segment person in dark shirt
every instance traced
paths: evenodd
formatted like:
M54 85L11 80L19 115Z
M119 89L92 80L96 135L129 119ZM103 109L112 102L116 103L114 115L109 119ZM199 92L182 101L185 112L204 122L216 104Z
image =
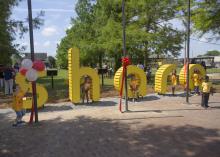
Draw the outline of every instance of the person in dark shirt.
M203 61L199 64L201 64L201 66L203 66L206 71L206 65L205 61Z
M14 66L15 73L18 73L19 71L19 64L17 63L15 63Z
M5 95L9 95L13 94L13 77L14 73L12 68L8 67L6 68L5 69L3 73L4 77L5 92Z
M4 80L3 69L3 65L0 65L0 88L3 88L4 86Z

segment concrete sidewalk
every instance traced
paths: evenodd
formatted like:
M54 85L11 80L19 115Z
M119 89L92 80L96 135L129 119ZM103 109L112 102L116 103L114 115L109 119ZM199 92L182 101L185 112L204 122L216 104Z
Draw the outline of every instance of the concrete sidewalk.
M148 95L140 102L134 103L130 102L129 105L130 112L122 113L118 112L118 98L106 98L95 104L83 105L74 105L71 103L47 104L44 109L39 111L40 124L31 126L28 125L17 128L12 128L11 125L15 116L14 112L9 109L4 109L0 110L0 156L4 157L8 156L13 157L62 157L60 156L70 157L162 157L219 157L220 151L220 94L218 93L210 97L210 108L206 110L200 106L201 97L197 96L190 97L190 104L185 104L185 98L182 94L177 97L166 96ZM29 121L29 114L26 114L25 120Z

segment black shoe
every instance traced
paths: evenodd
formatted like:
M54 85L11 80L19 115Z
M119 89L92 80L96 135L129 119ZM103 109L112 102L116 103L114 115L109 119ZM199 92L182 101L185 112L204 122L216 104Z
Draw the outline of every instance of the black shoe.
M18 124L17 123L13 123L12 125L13 127L17 127Z

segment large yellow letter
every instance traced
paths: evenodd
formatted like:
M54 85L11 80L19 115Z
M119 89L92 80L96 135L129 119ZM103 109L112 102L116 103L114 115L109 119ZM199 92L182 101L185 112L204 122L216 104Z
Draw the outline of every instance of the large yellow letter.
M189 67L189 89L192 90L193 90L194 87L192 79L191 79L193 75L195 69L198 69L201 75L201 77L204 77L206 75L206 71L205 71L204 67L199 64L190 64ZM180 72L179 77L179 82L181 85L185 85L186 83L186 72L184 71L184 67L183 67Z
M80 101L80 78L85 75L87 75L91 77L92 81L92 88L90 93L91 95L91 99L94 101L98 101L100 97L100 92L99 77L97 73L94 69L88 67L84 67L80 68L79 55L79 49L75 48L71 48L68 53L68 67L69 85L69 99L74 103L79 103Z
M47 101L48 97L48 93L44 86L41 85L37 83L36 85L37 97L37 103L38 107L42 107ZM32 93L32 86L31 82L27 82L26 79L27 78L19 73L17 73L16 76L16 83L19 84L19 85L24 92L28 92ZM23 99L23 107L27 109L31 109L32 107L32 97L27 97ZM41 77L46 76L46 72L44 71L42 72L38 72L38 77Z
M144 96L146 95L147 86L146 75L142 69L138 68L138 67L133 65L129 65L127 68L127 75L133 74L138 78L139 82L139 87L138 92L139 90L139 95ZM120 67L116 73L115 72L114 81L114 85L116 90L120 91L122 80L122 73L123 67L121 67L121 69ZM128 90L128 97L131 98L132 98L132 94L131 90Z
M162 65L157 71L155 75L155 92L159 93L160 94L164 94L166 93L167 85L167 80L168 76L172 71L176 69L176 65L174 64L164 64L166 65Z

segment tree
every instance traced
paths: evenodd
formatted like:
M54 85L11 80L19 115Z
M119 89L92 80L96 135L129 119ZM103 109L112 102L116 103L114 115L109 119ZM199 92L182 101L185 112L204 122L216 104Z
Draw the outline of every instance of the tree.
M53 67L51 68L55 68L56 66L56 59L52 56L48 56L47 59L48 63Z
M116 70L121 65L122 49L122 17L121 0L79 0L76 7L77 18L72 19L73 27L67 32L67 36L63 38L57 50L57 57L58 61L65 59L64 63L68 63L65 50L69 45L69 48L73 46L80 48L80 55L82 63L85 64L93 65L101 61L104 56L111 58L114 58ZM175 57L179 55L179 52L182 47L181 44L183 40L183 33L173 28L169 20L173 18L177 12L177 8L179 4L178 1L168 0L161 1L159 0L126 0L126 16L127 50L129 55L135 63L139 60L145 61L149 55L156 54L158 57L162 55L171 55Z
M193 25L196 30L196 31L200 33L200 35L204 35L206 33L213 33L215 39L220 39L220 1L218 0L199 0L201 1L196 1L196 7L194 7L193 11L192 22L193 20Z
M0 24L1 22L0 29L0 49L1 55L0 60L0 64L10 64L11 62L11 58L12 54L17 54L19 50L21 50L24 48L19 46L21 45L15 44L13 44L13 40L14 41L16 36L18 35L21 37L28 31L28 27L25 25L25 21L22 21L10 19L10 17L12 13L11 11L14 6L18 5L21 0L1 0L0 3ZM43 24L43 21L40 17L44 15L44 12L40 12L37 17L33 19L33 22L34 28L39 28L39 26ZM27 18L26 21L28 20Z
M93 14L93 8L92 1L88 0L79 0L77 4L75 9L78 16L74 19L72 19L72 21L73 27L66 31L66 36L62 39L60 43L57 47L57 56L56 54L57 60L57 64L62 68L67 68L67 63L68 63L67 59L67 55L68 49L74 46L79 48L80 50L80 55L81 63L84 65L94 65L95 63L98 59L97 55L95 51L98 50L93 47L95 38L94 35L94 31L92 25L94 18L92 14Z
M214 50L210 51L207 51L206 55L205 53L204 56L220 56L220 51Z
M72 43L73 45L72 38L71 31L69 30L66 31L67 35L61 40L60 44L57 45L57 49L56 58L57 58L56 63L60 68L67 69L68 63L68 50L73 46Z

